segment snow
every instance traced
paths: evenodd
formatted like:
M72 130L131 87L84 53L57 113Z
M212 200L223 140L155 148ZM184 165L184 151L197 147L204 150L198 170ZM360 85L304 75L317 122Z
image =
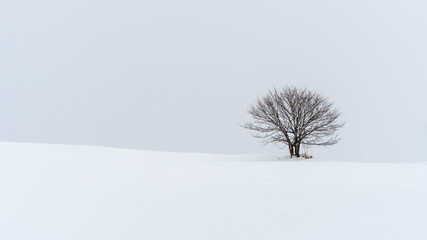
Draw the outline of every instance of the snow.
M426 162L412 163L386 163L366 163L330 161L323 159L291 161L272 156L256 155L217 155L186 153L172 153L84 146L29 144L0 142L0 239L64 240L147 239L215 239L228 240L245 239L330 240L427 239L427 166Z

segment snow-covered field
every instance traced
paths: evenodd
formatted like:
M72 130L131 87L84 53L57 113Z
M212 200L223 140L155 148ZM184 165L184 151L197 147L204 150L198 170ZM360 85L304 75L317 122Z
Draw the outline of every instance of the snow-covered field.
M100 240L163 239L204 240L208 239L223 240L251 239L310 240L359 240L427 239L427 163L371 163L337 162L316 159L300 161L281 160L271 156L243 155L218 155L156 152L80 146L5 143L0 143L0 239L41 240Z

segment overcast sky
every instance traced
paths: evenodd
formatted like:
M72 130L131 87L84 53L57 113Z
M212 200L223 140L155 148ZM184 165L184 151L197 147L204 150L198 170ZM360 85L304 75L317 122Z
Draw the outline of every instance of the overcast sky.
M346 126L341 132L342 141L335 146L325 149L313 149L313 155L366 159L410 156L410 160L422 158L427 152L427 32L427 4L420 0L352 0L264 1L232 0L182 1L164 0L117 0L113 1L85 0L63 1L57 0L23 1L0 1L0 141L12 141L98 145L167 151L221 153L250 153L287 154L269 146L264 147L238 124L250 120L246 111L249 105L272 88L290 85L309 88L326 96L342 111Z

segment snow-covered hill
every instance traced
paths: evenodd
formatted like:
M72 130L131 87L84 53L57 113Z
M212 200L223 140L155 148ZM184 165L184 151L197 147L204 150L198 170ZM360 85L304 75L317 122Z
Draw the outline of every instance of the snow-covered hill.
M0 239L63 240L107 240L158 239L209 240L266 239L307 240L332 240L427 239L427 163L354 163L334 162L314 159L301 161L280 160L274 157L250 155L221 155L168 153L80 146L0 143Z

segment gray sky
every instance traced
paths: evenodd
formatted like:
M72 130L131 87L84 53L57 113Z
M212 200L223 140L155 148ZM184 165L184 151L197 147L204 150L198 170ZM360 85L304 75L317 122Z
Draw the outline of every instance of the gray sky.
M425 93L427 72L427 21L425 1L406 0L376 1L368 0L250 1L226 0L192 1L81 0L69 1L45 0L35 1L0 1L0 141L15 141L98 145L156 150L220 153L282 153L271 147L263 147L237 124L250 120L246 110L256 97L264 95L269 88L290 85L307 87L329 97L341 110L347 125L341 132L342 141L336 146L326 149L313 149L314 155L367 159L371 156L396 159L407 155L416 160L427 153L427 98Z

